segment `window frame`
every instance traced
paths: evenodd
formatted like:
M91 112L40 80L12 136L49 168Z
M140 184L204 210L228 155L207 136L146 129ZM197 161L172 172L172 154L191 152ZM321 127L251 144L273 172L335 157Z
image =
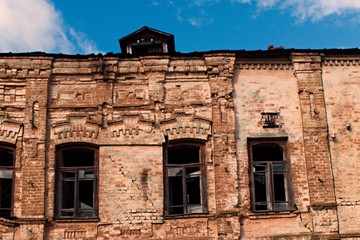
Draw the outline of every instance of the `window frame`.
M11 199L10 208L3 208L5 209L11 212L10 213L8 216L1 218L11 219L13 216L14 199L15 179L15 170L16 152L16 148L14 145L6 143L0 143L0 149L10 150L12 153L12 166L10 167L4 166L0 166L0 171L3 170L12 170L11 183ZM1 162L1 158L0 160ZM7 179L6 177L5 179Z
M288 154L288 137L283 137L263 138L248 138L248 155L250 182L249 180L251 198L250 207L252 212L259 213L278 212L291 211L295 211L294 204L294 200L291 181L291 169L290 162ZM266 201L268 209L264 210L257 210L255 205L263 201L256 202L255 195L255 185L254 174L255 176L254 167L256 165L261 165L265 166L266 190L266 197L270 199ZM281 160L253 161L253 146L261 144L276 144L282 151L283 155L283 159ZM276 164L280 164L280 163L284 165L284 173L285 177L284 184L284 192L286 200L281 203L286 203L286 206L280 207L275 206L276 201L275 200L274 171L273 165Z
M55 219L85 219L98 219L99 192L98 190L99 184L98 180L99 162L99 151L98 146L90 144L84 143L68 144L61 145L56 147L56 158L55 183L56 187L55 198ZM79 195L79 170L93 170L94 174L93 181L93 216L79 216L79 206L80 202ZM74 188L74 205L73 216L61 216L61 211L63 210L61 207L63 193L62 186L62 173L66 170L75 171ZM82 150L90 150L94 151L94 166L86 166L64 167L62 165L62 156L64 151L80 151Z
M207 184L207 178L205 160L205 142L201 141L187 140L177 140L169 142L167 140L163 148L164 162L163 160L164 176L164 215L168 217L175 216L189 215L200 214L208 214L208 207ZM202 212L196 213L189 213L188 210L189 205L186 200L188 199L187 196L186 182L187 174L183 174L182 177L183 206L183 213L170 213L170 196L168 169L171 168L176 168L176 167L180 168L181 166L183 172L187 168L195 167L199 167L201 175L200 180L200 196L201 202ZM199 147L199 162L197 163L168 164L168 150L171 148L180 148L183 147Z

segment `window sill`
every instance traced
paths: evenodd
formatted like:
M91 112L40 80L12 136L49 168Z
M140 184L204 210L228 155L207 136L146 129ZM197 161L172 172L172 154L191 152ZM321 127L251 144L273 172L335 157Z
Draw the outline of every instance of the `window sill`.
M213 216L208 213L198 213L194 214L186 214L170 215L165 215L164 218L165 220L172 219L176 219L193 218L207 218Z
M15 227L19 226L18 220L15 218L11 219L5 218L0 217L0 224L4 226L11 227Z
M249 219L261 219L280 218L292 218L297 216L298 215L298 211L290 210L286 211L281 211L263 212L252 212L249 214L248 215Z
M99 222L100 220L99 216L94 218L55 218L54 221L60 223L64 223L81 222Z

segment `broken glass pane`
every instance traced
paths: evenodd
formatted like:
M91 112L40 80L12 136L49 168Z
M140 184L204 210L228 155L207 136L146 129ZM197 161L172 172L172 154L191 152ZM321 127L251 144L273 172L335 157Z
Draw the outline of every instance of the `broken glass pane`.
M74 215L74 211L72 210L60 210L60 216L69 216L67 217L72 216Z
M171 167L173 168L168 168L168 177L178 176L182 176L182 168L180 167L175 168L177 167L175 167Z
M276 173L284 173L285 171L285 164L283 163L275 163L271 164L273 165L273 172Z
M80 211L79 209L79 216L82 217L91 217L95 216L94 211L95 210L85 210L81 209Z
M267 190L266 175L261 173L259 174L255 173L254 175L255 191L255 202L258 202L267 201Z
M267 165L265 164L256 164L258 165L253 165L253 171L257 173L265 173L266 169L267 169Z
M92 170L79 170L79 179L93 179L94 177L94 171Z
M190 168L186 168L186 172L187 196L187 203L190 204L201 204L201 171L200 167L188 167Z
M5 179L12 179L13 175L13 170L0 170L0 178Z
M63 180L62 183L62 188L61 205L60 209L73 209L74 207L74 201L75 201L74 197L75 185L75 181L73 180Z
M12 200L12 179L0 179L0 208L1 210L0 215L4 216L9 217L10 215Z
M169 177L168 180L169 194L169 198L170 212L175 211L178 213L183 213L183 204L184 206L183 199L183 190L182 177L180 176L178 177ZM181 212L180 210L180 205L181 207ZM179 207L175 207L175 206L179 206Z
M93 180L79 180L79 200L80 204L79 208L82 209L92 209L94 206L94 190L93 186L94 184Z
M274 188L275 202L284 202L286 201L286 197L285 180L285 174L274 174L273 178L274 184Z
M199 205L188 205L187 213L189 214L196 213L202 213L203 211L203 206L198 204Z

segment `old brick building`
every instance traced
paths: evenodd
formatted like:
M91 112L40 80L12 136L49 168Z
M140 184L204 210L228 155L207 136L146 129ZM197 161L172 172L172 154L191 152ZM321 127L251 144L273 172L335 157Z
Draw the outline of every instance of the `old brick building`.
M175 51L174 39L172 35L146 27L121 39L122 54L90 55L72 55L37 53L0 53L0 239L271 239L360 238L360 176L356 173L360 166L360 124L358 120L360 113L360 51L356 49L342 50L305 50L273 49L266 51L222 51L182 54Z

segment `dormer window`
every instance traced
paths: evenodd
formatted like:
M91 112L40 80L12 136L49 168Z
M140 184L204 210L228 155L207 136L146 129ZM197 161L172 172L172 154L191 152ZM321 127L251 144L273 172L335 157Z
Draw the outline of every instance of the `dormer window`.
M126 36L119 40L122 53L137 55L146 55L153 54L170 53L175 52L174 37L173 35L153 29L148 27L144 27L131 34Z

